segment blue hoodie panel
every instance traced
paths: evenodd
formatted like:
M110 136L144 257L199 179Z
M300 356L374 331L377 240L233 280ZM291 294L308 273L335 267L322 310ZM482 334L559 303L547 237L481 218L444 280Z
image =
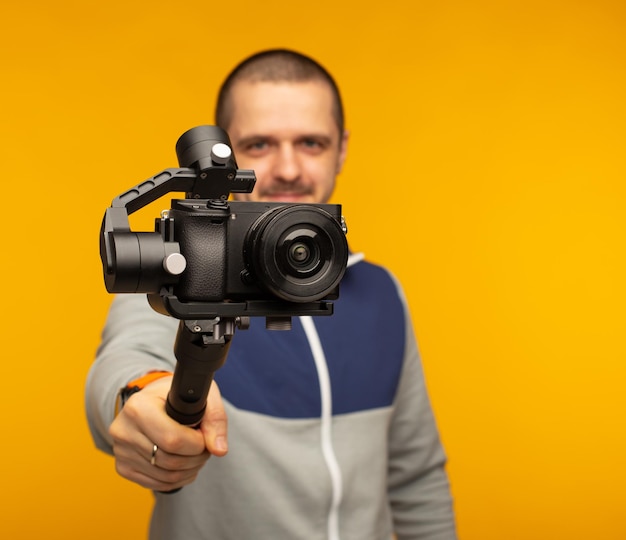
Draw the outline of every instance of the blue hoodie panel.
M331 382L333 406L333 414L342 414L388 406L392 404L396 392L403 360L405 339L404 307L398 295L396 284L383 268L362 261L348 269L340 287L340 298L334 302L334 315L315 318L315 323L326 358ZM317 372L309 344L299 319L294 316L292 331L267 331L263 318L253 318L249 330L239 330L235 333L225 365L217 372L215 378L225 399L238 408L281 418L315 418L321 415L320 391Z

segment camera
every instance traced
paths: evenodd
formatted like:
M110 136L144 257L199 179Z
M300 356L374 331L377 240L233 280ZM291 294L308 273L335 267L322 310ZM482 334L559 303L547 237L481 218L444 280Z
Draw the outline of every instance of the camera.
M308 302L326 298L337 298L339 282L343 274L347 251L339 210L336 205L292 205L213 200L200 204L193 200L173 201L169 216L175 225L174 238L187 262L187 266L173 290L182 301L197 301L282 300L288 302Z

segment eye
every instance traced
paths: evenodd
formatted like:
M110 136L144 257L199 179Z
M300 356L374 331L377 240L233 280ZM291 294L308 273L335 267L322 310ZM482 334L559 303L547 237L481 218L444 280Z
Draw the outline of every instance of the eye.
M248 155L254 156L258 156L264 154L268 150L270 145L268 141L263 139L255 139L245 142L241 147L241 151Z
M321 153L327 148L328 144L325 140L318 138L312 137L304 138L299 141L299 146L305 151L312 154L316 154Z
M314 139L307 139L302 142L302 144L305 146L313 148L313 147L317 147L321 146L320 142Z

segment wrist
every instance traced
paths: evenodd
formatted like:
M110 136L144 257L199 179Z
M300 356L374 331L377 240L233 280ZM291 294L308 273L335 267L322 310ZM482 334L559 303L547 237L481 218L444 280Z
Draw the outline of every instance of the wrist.
M173 375L172 372L159 370L154 370L148 372L142 376L130 382L119 390L115 404L115 418L117 416L131 395L138 392L144 388L149 384L159 379Z

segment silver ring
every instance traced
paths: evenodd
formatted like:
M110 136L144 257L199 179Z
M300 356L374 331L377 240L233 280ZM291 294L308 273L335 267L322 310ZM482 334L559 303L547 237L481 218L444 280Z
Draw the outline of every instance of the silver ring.
M153 447L151 456L150 460L150 464L154 466L156 465L156 455L158 450L158 446L155 444L153 444Z

